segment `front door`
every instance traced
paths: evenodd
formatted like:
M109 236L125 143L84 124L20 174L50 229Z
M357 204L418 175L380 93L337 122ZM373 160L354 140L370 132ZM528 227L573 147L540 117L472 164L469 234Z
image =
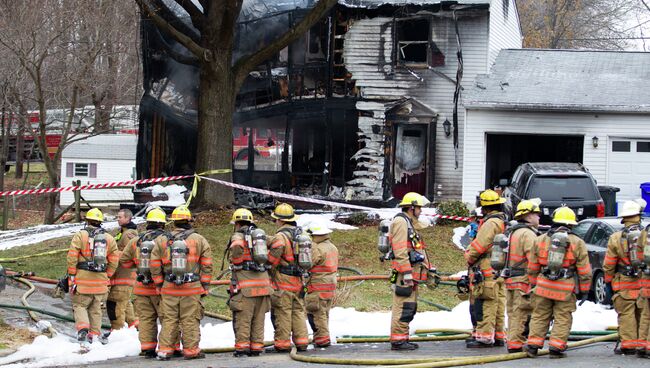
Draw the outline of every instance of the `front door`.
M394 181L392 188L392 194L394 198L402 198L405 193L412 192L416 192L424 195L426 192L427 138L428 124L395 124L395 137L393 150L394 154L392 158L392 169Z

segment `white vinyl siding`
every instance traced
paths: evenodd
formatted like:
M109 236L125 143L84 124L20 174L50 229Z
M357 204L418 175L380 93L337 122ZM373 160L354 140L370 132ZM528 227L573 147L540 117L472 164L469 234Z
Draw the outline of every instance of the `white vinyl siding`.
M522 48L522 34L515 0L493 0L490 7L489 38L489 48L487 68L491 67L501 49L513 49ZM504 2L509 2L508 9L508 13L507 18L504 14Z
M88 161L84 162L78 158L70 159L62 158L62 168L65 168L68 162L74 161L75 171L78 165L87 165L89 172L91 164L96 165L96 177L92 178L87 175L75 175L71 177L64 177L62 181L62 186L68 186L77 180L81 180L81 185L90 184L98 184L119 181L132 180L132 176L135 165L135 160L94 159L92 162ZM131 188L127 189L115 189L85 190L80 192L83 198L89 200L111 200L115 199L117 203L134 200ZM60 196L60 206L66 206L74 202L74 192L62 192Z
M646 132L650 116L641 114L607 114L551 112L491 111L485 110L466 110L467 119L464 152L463 182L462 201L473 204L477 193L485 188L486 138L486 133L551 134L584 135L583 160L584 165L589 170L597 181L598 185L608 185L621 182L608 176L608 157L611 145L609 140L622 137L641 139L650 139L650 132ZM594 136L598 137L599 143L597 148L593 147L592 140ZM641 195L639 190L635 196Z

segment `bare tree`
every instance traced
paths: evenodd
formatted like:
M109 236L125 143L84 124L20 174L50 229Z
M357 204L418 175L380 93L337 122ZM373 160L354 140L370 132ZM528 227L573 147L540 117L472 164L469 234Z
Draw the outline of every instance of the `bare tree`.
M218 168L232 168L232 118L235 111L235 102L236 96L245 79L253 69L276 54L306 32L336 4L337 0L321 0L296 24L285 33L266 46L237 60L233 60L236 22L242 8L243 0L200 1L184 0L167 1L161 0L135 0L142 10L160 30L170 35L187 50L190 57L170 55L181 63L198 65L200 72L198 114L198 135L196 168L197 172ZM219 186L213 183L202 181L195 202L199 206L206 206L218 204L229 204L233 202L233 191ZM166 4L174 4L188 14L192 25L199 33L187 28L177 14ZM227 173L227 179L232 181L232 175Z
M627 21L631 12L638 11L640 5L637 0L516 0L524 36L524 47L557 49L562 48L573 49L578 48L601 49L624 49L628 44L630 34Z
M66 146L74 142L88 137L87 133L98 134L108 131L106 125L79 128L74 121L80 106L95 100L93 96L99 90L114 90L118 73L107 73L103 61L110 57L119 61L114 43L107 41L107 34L116 39L115 33L124 26L115 16L117 8L129 9L129 0L92 0L82 2L73 0L28 0L22 1L0 0L0 46L9 53L28 77L31 92L26 96L29 105L39 112L39 121L35 134L51 187L57 187L61 184L60 171L61 154ZM44 221L50 224L53 220L58 194L50 194L48 198ZM58 134L61 138L55 154L51 157L48 153L47 134ZM51 119L48 111L53 108L65 109L64 119ZM114 104L116 92L110 92L111 96L107 104ZM97 82L107 74L112 74L102 82ZM111 67L119 71L117 64L113 63ZM132 66L137 72L138 68L136 64Z

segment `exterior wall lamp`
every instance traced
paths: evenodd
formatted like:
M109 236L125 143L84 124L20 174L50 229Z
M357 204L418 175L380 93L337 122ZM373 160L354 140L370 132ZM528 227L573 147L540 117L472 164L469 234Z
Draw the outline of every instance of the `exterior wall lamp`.
M594 148L597 148L599 144L599 138L597 136L593 136L595 137L592 137L592 144Z
M446 137L449 137L451 134L451 124L448 119L445 119L444 123L441 125L443 125L443 129Z

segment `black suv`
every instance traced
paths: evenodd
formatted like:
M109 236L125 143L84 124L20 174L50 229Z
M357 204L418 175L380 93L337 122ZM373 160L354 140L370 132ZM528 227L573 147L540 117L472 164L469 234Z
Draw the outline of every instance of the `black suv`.
M517 205L522 199L538 198L542 200L541 206L542 212L540 223L547 225L551 223L551 215L556 208L565 205L573 209L579 220L592 217L605 217L605 206L599 192L595 181L590 173L583 165L576 163L524 163L517 168L510 182L499 183L506 186L504 196L507 201L505 205L507 213L512 216Z

